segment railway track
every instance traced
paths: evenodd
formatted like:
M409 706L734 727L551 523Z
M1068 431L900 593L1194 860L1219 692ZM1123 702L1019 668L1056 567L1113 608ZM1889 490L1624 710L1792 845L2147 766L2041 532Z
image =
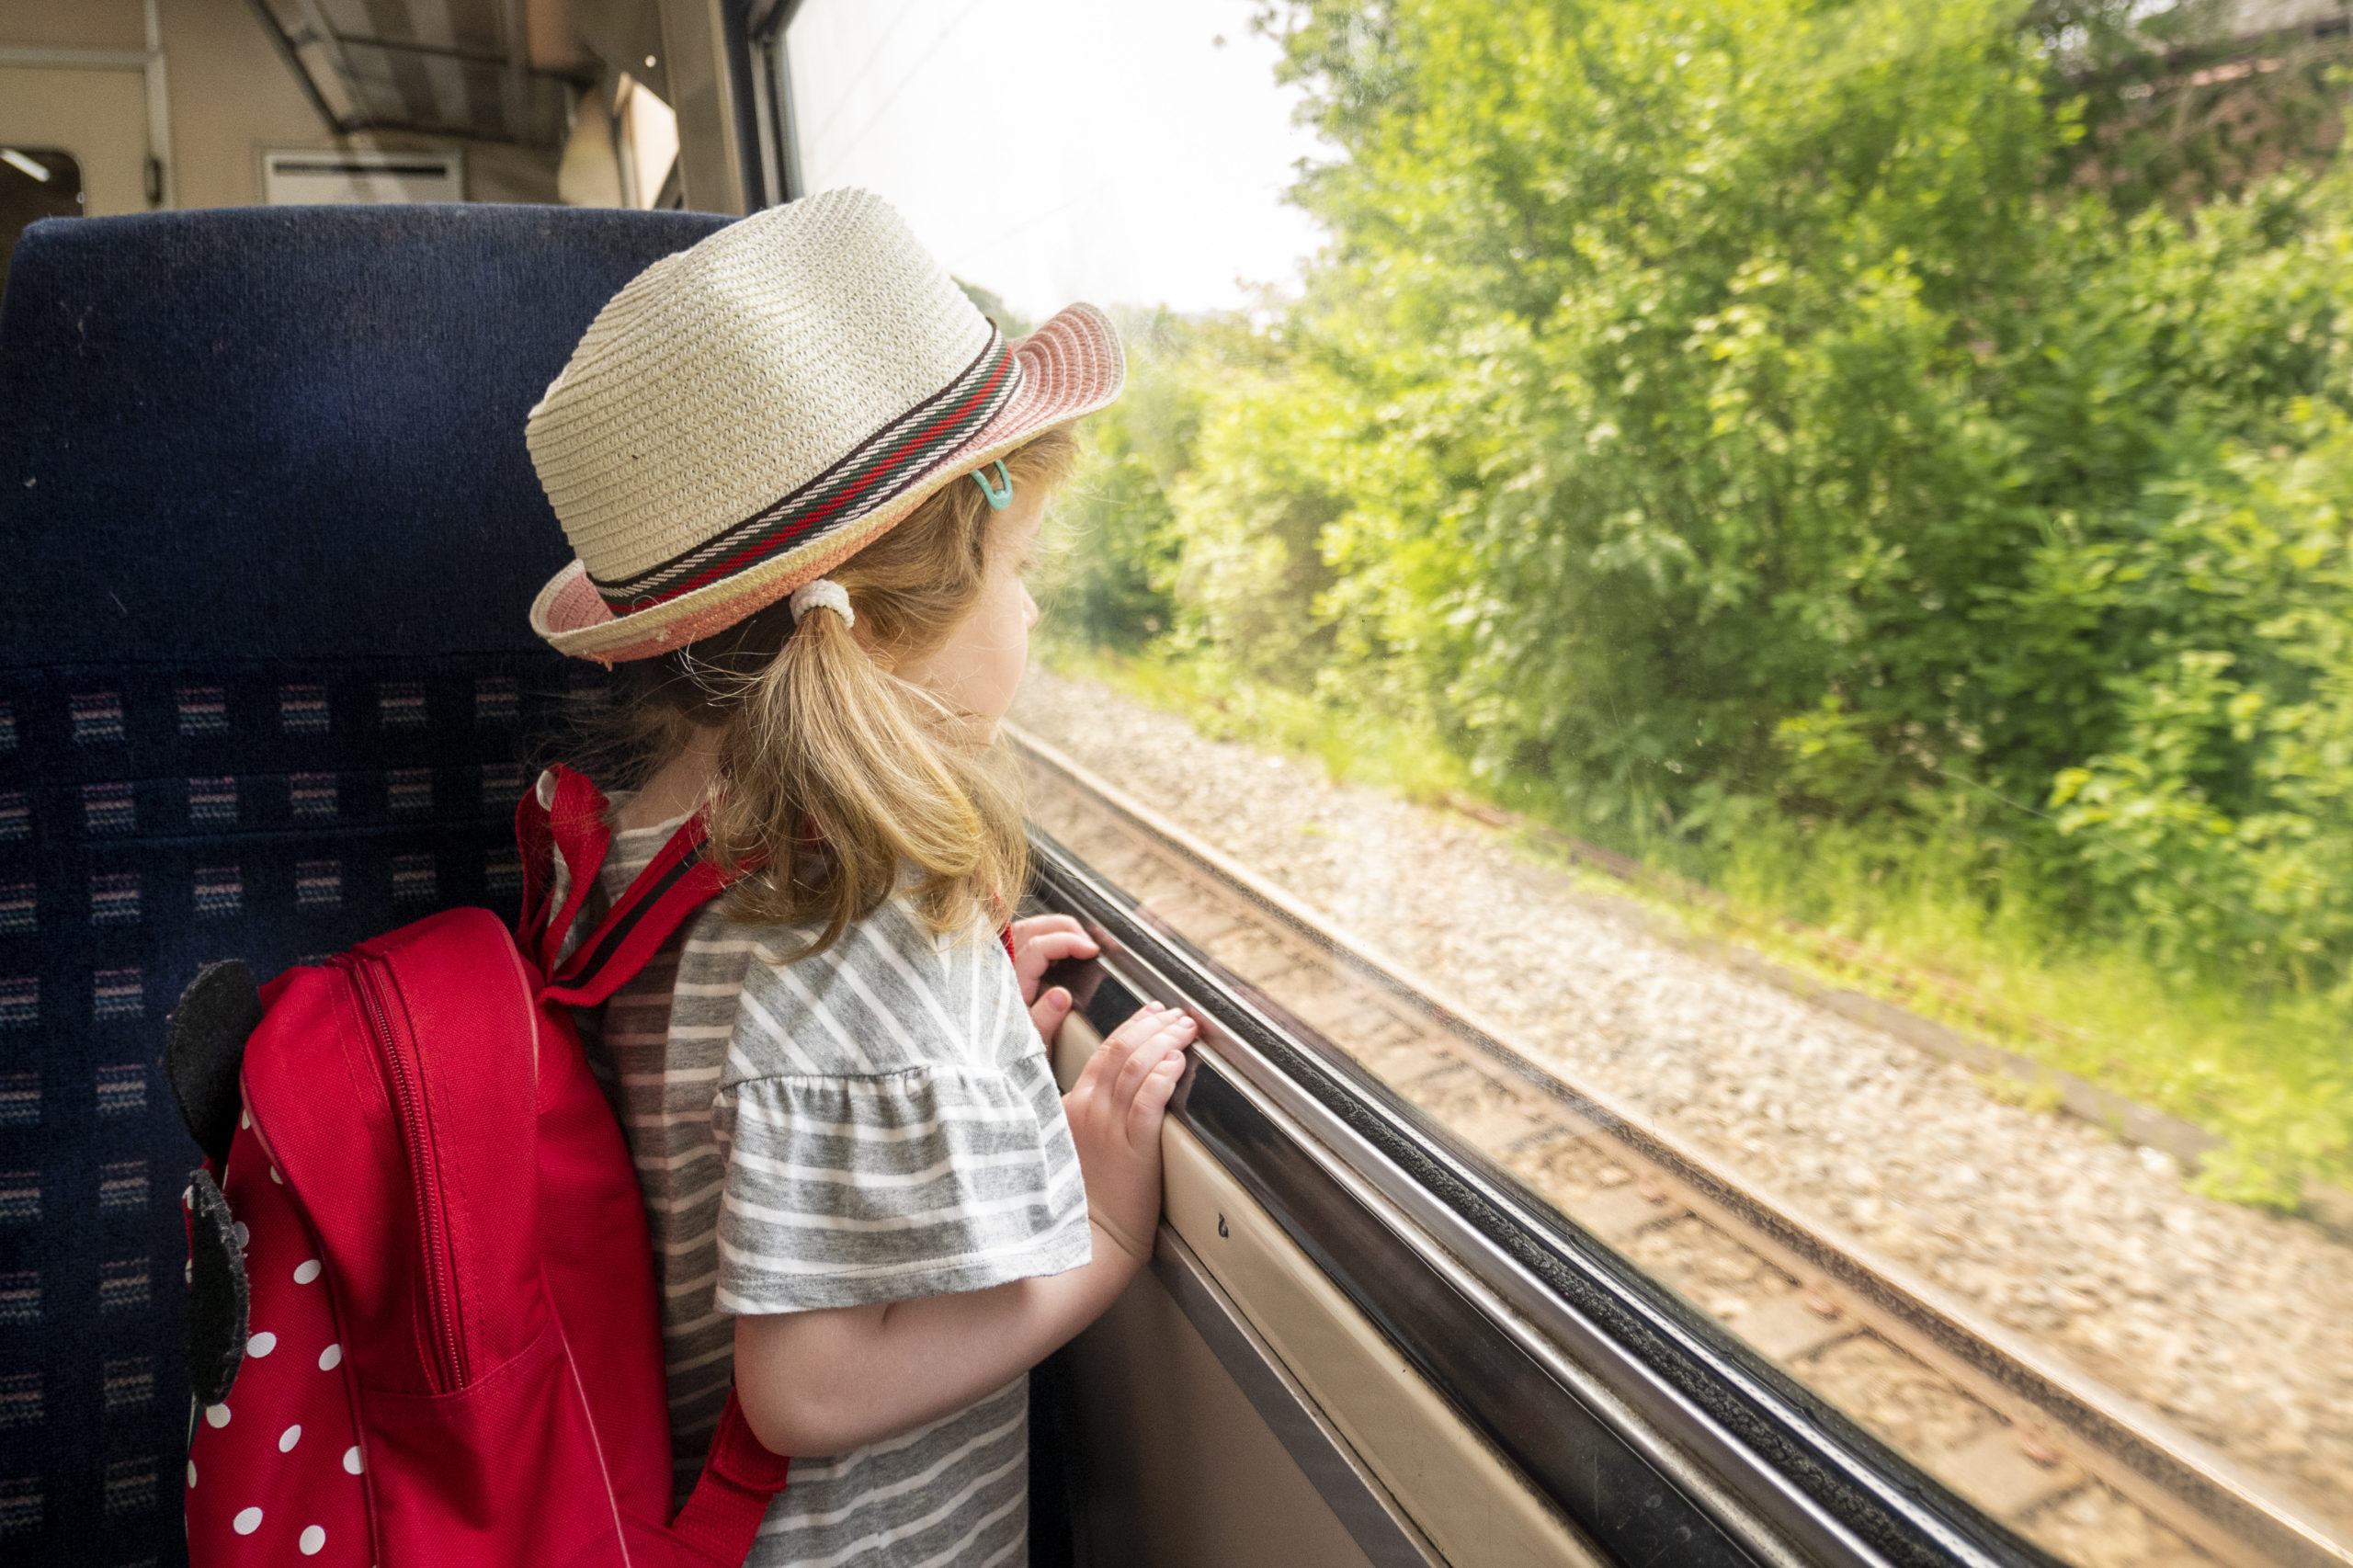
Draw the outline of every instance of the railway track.
M1007 726L1028 770L1030 817L1137 903L1139 914L1201 951L1311 1040L1358 1063L1421 1113L1457 1150L1470 1153L1714 1316L1760 1357L2014 1530L2082 1568L2221 1562L2238 1568L2353 1566L2353 1542L2297 1503L2058 1356L1955 1301L1903 1266L1874 1256L1601 1094L1541 1065L1476 1011L1385 958L1044 743Z

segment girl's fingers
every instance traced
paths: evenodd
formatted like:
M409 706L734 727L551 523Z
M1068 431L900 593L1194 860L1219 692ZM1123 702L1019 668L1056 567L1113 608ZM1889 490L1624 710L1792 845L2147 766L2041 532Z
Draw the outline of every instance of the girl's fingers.
M1147 1075L1173 1053L1179 1055L1197 1032L1192 1018L1176 1014L1169 1023L1138 1046L1122 1063L1110 1089L1115 1105L1125 1106L1143 1085Z
M1141 1039L1160 1022L1163 1011L1154 1004L1148 1004L1110 1033L1086 1062L1074 1093L1094 1090L1113 1081Z
M1093 956L1098 947L1074 918L1065 915L1051 915L1016 922L1012 928L1017 960L1027 958L1032 950L1045 944L1075 944L1063 950L1084 956Z
M1129 1108L1126 1119L1126 1133L1131 1145L1142 1146L1154 1136L1178 1083L1182 1080L1186 1062L1180 1051L1165 1057L1145 1077Z
M1057 931L1036 936L1022 949L1022 963L1040 971L1051 962L1069 957L1087 958L1094 956L1099 950L1097 944L1081 933Z
M1105 1040L1084 1068L1072 1094L1107 1096L1115 1109L1125 1107L1147 1072L1171 1049L1181 1050L1195 1034L1195 1023L1188 1015L1149 1002Z
M1033 1023L1041 1038L1050 1042L1072 1009L1073 998L1066 989L1057 986L1045 991L1029 1008Z
M1146 1003L1132 1016L1118 1027L1105 1041L1106 1049L1118 1051L1122 1056L1165 1024L1171 1014L1156 1003Z

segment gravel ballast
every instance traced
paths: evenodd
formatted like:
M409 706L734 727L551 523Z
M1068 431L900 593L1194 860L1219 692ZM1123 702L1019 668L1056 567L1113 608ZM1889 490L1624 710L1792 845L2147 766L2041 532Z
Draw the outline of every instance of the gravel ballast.
M1916 1272L1969 1308L2036 1340L2119 1392L2144 1403L2342 1528L2353 1529L2353 1252L2312 1225L2192 1194L2173 1159L2067 1118L2001 1102L1960 1067L1676 946L1580 897L1566 876L1472 820L1328 781L1319 768L1197 734L1186 722L1088 682L1032 670L1011 719L1368 942L1508 1028L1546 1067L1601 1093L1804 1210L1817 1223Z

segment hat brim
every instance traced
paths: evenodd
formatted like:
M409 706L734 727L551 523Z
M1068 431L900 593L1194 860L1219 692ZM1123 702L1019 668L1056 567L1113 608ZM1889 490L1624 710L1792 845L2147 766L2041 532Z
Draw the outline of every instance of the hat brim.
M1063 309L1012 348L1022 371L1021 386L1004 408L974 435L881 506L801 545L667 602L616 616L576 560L547 582L529 608L532 629L561 653L608 665L659 655L734 624L821 576L884 533L942 486L1000 457L1045 431L1098 410L1116 400L1124 384L1124 360L1118 336L1106 316L1090 305L1077 304Z

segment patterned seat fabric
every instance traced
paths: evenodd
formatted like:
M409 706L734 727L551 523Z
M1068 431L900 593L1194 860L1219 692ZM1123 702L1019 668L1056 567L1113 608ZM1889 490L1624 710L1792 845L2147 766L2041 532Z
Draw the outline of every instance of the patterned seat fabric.
M185 1562L179 1509L188 1426L180 1189L196 1160L159 1069L164 1015L200 963L237 955L261 977L446 906L480 903L507 912L520 890L508 829L529 760L598 684L534 644L523 618L530 596L565 553L522 446L523 417L603 300L651 260L694 242L722 219L500 207L229 210L42 223L18 244L0 314L0 553L9 585L0 628L0 1561L118 1567Z

